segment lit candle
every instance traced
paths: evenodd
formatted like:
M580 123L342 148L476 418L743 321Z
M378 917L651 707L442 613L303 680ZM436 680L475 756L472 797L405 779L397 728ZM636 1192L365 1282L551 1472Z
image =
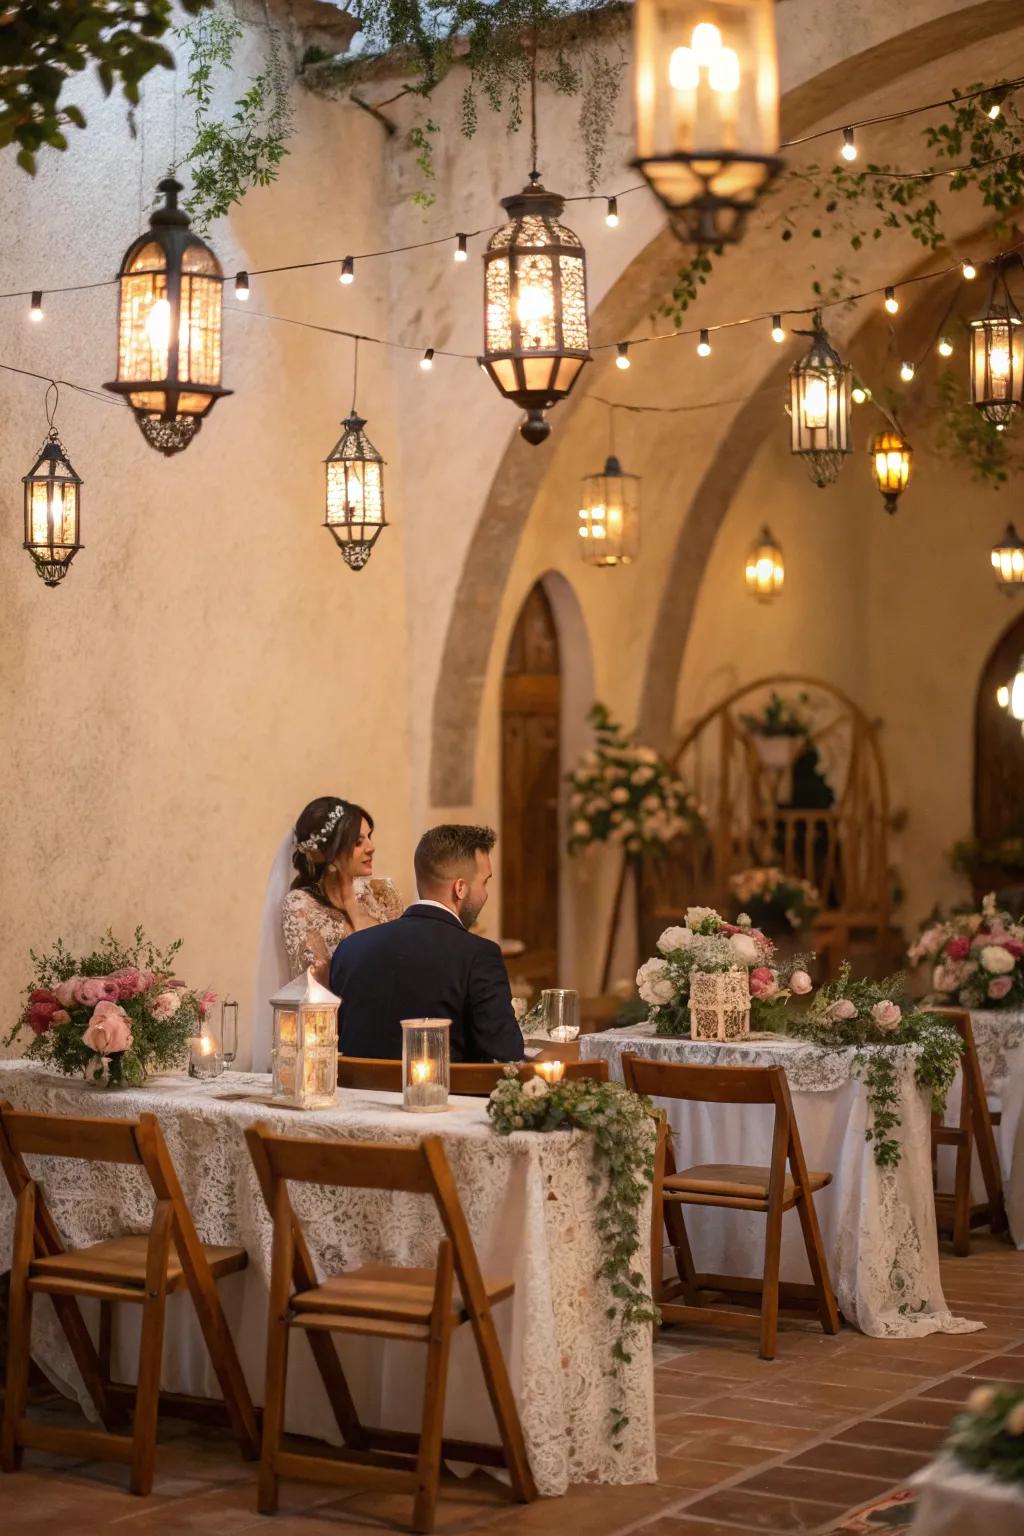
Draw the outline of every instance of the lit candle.
M419 1085L433 1081L433 1063L428 1059L421 1059L411 1062L411 1079L413 1083Z
M540 1076L550 1085L562 1081L565 1071L565 1066L561 1061L555 1060L539 1061L534 1063L535 1072Z
M204 1033L190 1040L190 1052L188 1069L190 1077L209 1078L219 1076L225 1065L223 1058L218 1054L215 1040L209 1035Z

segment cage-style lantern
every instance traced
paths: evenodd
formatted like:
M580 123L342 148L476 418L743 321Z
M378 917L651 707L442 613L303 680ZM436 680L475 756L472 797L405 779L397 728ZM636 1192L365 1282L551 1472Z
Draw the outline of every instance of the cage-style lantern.
M807 353L790 370L791 451L803 458L812 480L820 489L831 484L837 476L844 456L852 451L851 414L852 368L843 362L831 344L818 311L815 315L812 343Z
M1024 722L1024 655L1021 655L1016 672L1009 685L1009 693L1008 708L1013 718L1020 722Z
M510 218L489 240L484 256L484 349L479 361L501 393L527 412L519 431L534 446L546 440L551 428L543 413L570 393L585 363L590 360L584 248L577 235L560 221L565 200L541 186L535 170L523 191L501 201Z
M385 461L364 432L365 419L353 413L343 421L343 434L326 459L326 514L324 526L330 530L348 567L360 571L367 563L377 540L386 523L383 487L383 472Z
M672 226L681 239L705 247L741 239L748 214L784 164L778 155L778 85L773 0L636 0L634 11L636 166L668 211Z
M898 499L908 484L911 470L912 450L910 443L893 427L878 433L872 441L870 450L873 476L883 499L885 510L891 514L895 512Z
M410 1111L433 1112L445 1110L448 1105L450 1070L450 1021L445 1019L424 1018L401 1021L403 1048L403 1108Z
M582 502L579 512L579 533L583 562L600 567L611 567L633 563L638 554L640 539L640 476L623 471L618 457L610 453L602 471L582 478Z
M1005 428L1020 405L1024 388L1024 328L1021 316L1009 292L1002 263L998 263L993 271L985 314L971 321L971 368L970 387L971 401L985 419L998 428Z
M1011 594L1024 590L1024 542L1012 523L1008 523L1004 533L991 550L991 562L999 587Z
M746 590L759 601L768 602L780 593L784 584L785 570L782 549L766 524L748 552L745 564L745 578Z
M340 999L315 980L310 968L270 998L273 1015L272 1073L272 1097L274 1101L302 1109L324 1108L334 1105L337 1085L338 1034L337 1023Z
M33 559L37 572L48 587L56 587L66 575L72 560L80 548L80 495L83 482L74 469L55 429L51 428L35 462L24 478L24 547Z
M104 387L126 398L147 441L166 456L182 450L191 442L216 400L233 392L221 386L222 267L211 249L190 230L188 216L178 205L179 183L169 177L158 184L165 200L150 216L150 229L128 248L119 271L118 378Z

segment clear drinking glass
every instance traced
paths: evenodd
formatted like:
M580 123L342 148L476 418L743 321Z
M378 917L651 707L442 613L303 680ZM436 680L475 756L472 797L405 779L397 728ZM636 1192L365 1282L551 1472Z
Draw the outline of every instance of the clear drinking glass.
M576 1040L580 1032L580 1000L578 991L571 989L544 989L541 999L545 1030L552 1041L569 1042Z
M236 1059L238 1035L238 1002L226 997L221 1004L220 1016L221 1028L221 1054L225 1063L230 1065Z

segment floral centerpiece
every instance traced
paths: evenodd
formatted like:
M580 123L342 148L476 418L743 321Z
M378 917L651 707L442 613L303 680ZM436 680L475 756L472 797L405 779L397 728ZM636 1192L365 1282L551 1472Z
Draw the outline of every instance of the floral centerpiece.
M988 1475L1000 1481L1024 1485L1024 1385L1008 1382L977 1386L967 1399L964 1410L953 1421L945 1449L955 1462L973 1471Z
M730 876L729 884L736 912L746 912L757 927L764 929L787 926L794 931L805 927L821 908L821 897L816 887L810 881L785 873L777 867L755 867Z
M507 1136L519 1131L554 1131L580 1128L592 1134L598 1182L604 1185L598 1204L598 1229L604 1254L597 1277L607 1282L612 1300L605 1314L612 1331L610 1374L619 1381L622 1366L631 1362L630 1346L640 1328L657 1323L660 1315L641 1273L634 1266L636 1256L650 1236L641 1219L644 1202L653 1180L656 1131L659 1115L649 1099L631 1092L621 1085L583 1078L547 1084L540 1075L521 1080L515 1066L509 1066L490 1096L486 1109L496 1132ZM613 1403L611 1433L616 1440L629 1422L620 1400Z
M928 920L907 953L911 966L929 961L932 965L930 1000L936 1004L978 1009L1024 1009L1024 923L1013 921L1010 914L998 908L995 893L990 893L983 899L981 912L958 913L945 920L940 917Z
M813 989L806 958L797 957L777 962L773 942L742 913L737 924L730 923L710 907L689 907L684 925L667 928L658 939L659 954L642 964L636 978L640 998L650 1006L649 1015L659 1035L677 1036L691 1033L689 1010L692 977L696 974L744 972L750 1000L751 1020L758 1028L773 1028L780 1010L790 995L805 995Z
M808 695L802 692L795 703L772 691L766 705L757 713L745 713L740 716L740 721L751 737L761 762L767 768L786 769L792 765L810 734L810 724L800 707L808 704Z
M71 955L59 938L50 953L31 954L35 975L26 990L24 1009L3 1043L9 1046L23 1029L32 1034L25 1055L69 1075L81 1074L112 1085L141 1082L151 1072L176 1068L187 1060L189 1039L198 1035L216 999L212 991L195 992L173 976L174 960L182 944L179 939L165 951L158 950L139 927L131 945L121 945L109 930L99 948L82 957Z
M704 821L689 790L652 748L637 743L611 716L603 705L595 703L588 718L595 731L595 743L571 774L569 851L574 854L595 843L620 843L629 857L636 858L646 852L663 853L667 845L685 833L703 835Z

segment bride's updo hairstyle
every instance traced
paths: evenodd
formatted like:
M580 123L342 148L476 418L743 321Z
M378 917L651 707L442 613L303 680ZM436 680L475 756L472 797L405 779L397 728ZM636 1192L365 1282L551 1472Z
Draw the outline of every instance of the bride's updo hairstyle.
M293 864L297 872L291 884L291 890L308 889L314 895L320 896L320 881L327 867L333 862L350 855L359 839L364 819L372 832L374 827L373 817L362 807L334 796L324 796L311 801L301 813L295 825L296 848L293 853Z

